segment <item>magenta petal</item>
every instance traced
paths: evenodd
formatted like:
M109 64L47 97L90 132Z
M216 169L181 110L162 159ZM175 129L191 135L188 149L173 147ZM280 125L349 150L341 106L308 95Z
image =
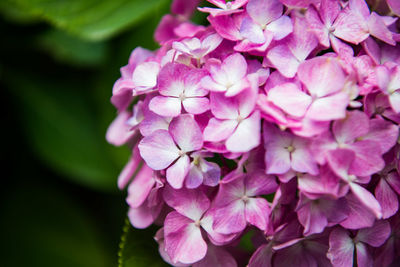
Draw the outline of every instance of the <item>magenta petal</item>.
M362 242L369 244L369 245L374 247L378 247L382 246L389 237L391 233L391 229L389 221L381 220L375 223L372 227L360 229L357 234L356 239Z
M206 256L200 261L193 264L193 267L208 267L212 266L219 267L237 267L237 265L236 261L232 255L224 249L222 247L216 246L209 244Z
M179 157L179 159L172 165L167 169L166 176L168 182L173 188L178 189L182 188L183 183L185 178L189 171L190 163L189 157L186 155Z
M306 112L312 100L310 96L301 91L296 84L292 83L285 83L274 87L268 91L268 100L272 102L277 106L287 113L293 116L298 117L302 117Z
M199 114L203 113L209 109L209 99L205 97L191 97L183 100L182 103L184 108L188 113L195 114Z
M204 130L204 141L218 142L227 139L233 132L236 128L238 124L239 123L235 120L219 120L215 118L211 118L208 123L208 124Z
M377 118L369 120L369 132L361 138L364 140L371 140L376 142L380 145L382 154L389 151L396 143L399 133L398 126L392 123L381 118Z
M366 245L360 242L356 244L357 265L358 266L362 267L365 266L372 266L373 264L373 260L371 255Z
M181 101L179 98L171 97L160 96L156 96L150 101L149 105L149 109L155 113L161 116L168 117L174 117L178 116L181 112Z
M250 259L248 266L251 267L261 267L259 266L268 267L272 267L271 262L274 251L269 243L269 245L264 244L259 247L258 248L253 254Z
M397 212L399 207L399 202L398 198L396 194L389 185L384 178L381 178L376 188L375 189L375 195L382 208L382 218L385 219L389 218Z
M201 226L207 233L209 238L212 243L219 246L224 245L229 243L239 235L237 234L229 234L227 235L218 233L214 230L213 225L213 213L212 211L210 212L206 212L206 213L202 218L200 224L201 222Z
M220 180L221 174L221 170L218 164L217 164L213 162L209 162L205 160L204 160L200 162L200 166L201 170L202 171L204 176L204 181L202 182L206 185L211 186L217 186Z
M339 224L348 229L358 229L367 227L371 227L374 223L376 217L375 217L374 213L373 213L352 194L348 194L346 197L347 202L349 209L349 213L347 219L346 219Z
M345 118L334 122L332 130L336 140L339 144L352 143L355 139L368 133L369 129L369 120L366 114L357 110L353 110L355 111L348 112Z
M164 224L165 248L166 251L174 263L180 262L190 264L199 261L206 255L207 249L207 243L203 240L199 226L195 225L193 221L173 211L167 215Z
M269 219L270 210L268 202L265 199L261 198L250 198L245 204L245 213L246 221L264 231L268 228L267 227Z
M353 262L354 246L353 240L349 236L349 232L344 229L340 228L336 228L330 233L329 240L329 250L327 256L330 260L333 265L339 267L344 267L353 266Z
M388 29L383 20L379 15L374 12L372 12L368 20L369 31L371 35L389 44L395 46L397 42L393 40L393 33Z
M166 186L163 192L163 196L166 203L171 207L181 214L189 218L194 221L200 220L203 215L210 206L210 202L206 195L200 190L194 190L183 188L178 190L171 188L173 187Z
M213 227L216 232L223 234L229 234L236 233L240 232L245 229L246 225L245 208L245 204L241 199L230 202L231 203L224 207L216 209L214 215L214 220Z
M261 172L254 172L249 174L246 177L245 181L246 195L249 196L267 195L272 193L275 192L278 187L278 184L276 183L276 179L273 175L268 175L260 171Z
M256 110L251 116L244 120L240 122L237 128L227 140L225 144L227 149L232 152L246 152L256 147L260 144L260 139L261 123L260 112Z
M361 186L355 183L350 183L350 188L354 194L360 201L362 203L370 210L373 212L378 219L382 218L382 210L380 204L370 192Z
M349 148L353 150L356 154L356 158L348 171L358 176L368 176L379 171L383 169L385 165L384 161L381 156L381 152L379 144L373 141L366 140L362 140L352 144Z
M169 131L175 141L182 151L187 152L197 150L201 148L203 144L203 138L201 130L197 123L191 115L187 114L184 114L180 116L175 118L170 122Z
M185 186L190 189L196 188L200 186L203 182L203 174L199 168L195 165L194 166L193 161L190 166L190 169L185 180Z
M392 172L387 175L386 180L390 185L393 189L393 190L397 192L398 195L400 195L400 177L398 173L396 172Z
M400 2L396 0L387 0L387 3L393 12L398 16L400 16Z
M126 200L129 205L133 208L137 208L144 203L155 183L155 179L153 177L153 170L144 164L142 168L138 174L131 183L128 188L128 196Z
M140 141L139 146L139 150L142 157L146 162L148 166L155 170L159 170L167 168L173 161L179 157L179 151L174 142L171 136L168 131L164 130L157 130L150 135L145 137Z

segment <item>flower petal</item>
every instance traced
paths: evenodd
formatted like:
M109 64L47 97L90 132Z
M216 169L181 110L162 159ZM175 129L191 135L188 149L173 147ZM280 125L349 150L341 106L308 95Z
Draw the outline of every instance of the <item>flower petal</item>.
M168 117L174 117L178 116L181 112L181 100L178 98L174 97L156 96L150 101L149 105L149 109L155 113L161 116Z
M182 188L184 180L189 171L190 161L188 156L184 154L184 156L179 157L179 159L172 165L167 169L166 173L166 177L168 182L173 188L178 189Z
M240 122L237 128L227 140L225 144L227 149L232 152L246 152L256 147L260 144L260 132L261 128L260 123L261 123L260 118L260 111L255 111L251 116L244 120Z
M169 126L169 131L177 145L179 146L182 151L187 152L197 150L201 148L203 144L203 136L201 130L199 126L192 116L188 114L183 114L178 117L174 118L171 122Z

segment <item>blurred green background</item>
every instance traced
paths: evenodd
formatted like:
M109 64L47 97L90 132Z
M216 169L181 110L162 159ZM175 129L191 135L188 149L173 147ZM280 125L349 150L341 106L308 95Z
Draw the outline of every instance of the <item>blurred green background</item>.
M115 148L105 142L105 131L117 113L109 101L113 84L120 76L119 68L127 64L130 53L137 46L153 49L158 48L153 39L153 33L162 15L169 11L170 0L0 0L0 83L2 90L2 116L5 121L2 127L2 181L0 199L0 233L2 244L0 259L0 266L117 266L120 239L126 216L125 192L119 192L116 185L117 176L128 159L130 151L126 148ZM162 266L153 237L156 229L134 230L130 227L124 227L130 231L124 234L128 240L122 251L121 266Z

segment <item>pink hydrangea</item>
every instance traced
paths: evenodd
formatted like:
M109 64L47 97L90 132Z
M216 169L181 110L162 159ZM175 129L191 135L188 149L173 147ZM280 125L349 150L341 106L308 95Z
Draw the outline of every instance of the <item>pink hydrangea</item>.
M154 35L162 47L153 52L140 48L133 50L127 66L121 68L121 76L114 85L111 101L119 112L106 133L107 141L116 146L127 145L133 152L118 179L119 189L127 188L128 219L135 228L145 228L153 224L161 226L155 237L162 259L174 266L248 266L252 267L271 266L395 266L400 256L400 147L399 134L400 112L400 29L398 22L400 7L397 0L239 0L231 1L209 0L210 5L199 7L197 0L176 0L172 2L171 14L165 15ZM197 25L190 20L194 11L206 12L209 25Z

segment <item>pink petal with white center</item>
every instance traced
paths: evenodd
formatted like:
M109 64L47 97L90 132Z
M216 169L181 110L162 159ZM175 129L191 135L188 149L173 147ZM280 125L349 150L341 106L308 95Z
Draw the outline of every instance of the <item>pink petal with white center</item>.
M142 168L138 174L131 183L128 188L128 196L126 200L130 207L134 208L138 208L145 201L149 194L155 183L155 179L153 177L153 170L144 164Z
M197 115L205 112L209 109L209 99L205 97L189 97L191 98L187 98L182 101L182 104L185 110L189 113Z
M185 90L184 83L184 79L187 73L191 71L191 68L183 64L171 63L167 63L161 70L158 76L158 86L160 94L166 96L170 96L179 97L181 93Z
M379 15L374 12L372 12L368 20L368 26L370 34L375 37L391 45L395 46L396 42L393 38L393 33L389 30L385 24L383 19Z
M349 103L349 98L348 93L340 92L335 94L316 99L310 106L306 114L307 117L313 120L320 121L327 121L339 119L346 117L346 109Z
M224 94L218 93L211 93L210 96L210 103L211 111L216 118L219 119L235 119L237 118L239 114L238 112L236 103L234 98L228 98L223 95Z
M340 225L348 229L358 229L367 227L371 227L374 223L376 218L374 214L374 213L358 200L359 199L354 196L354 194L348 194L346 197L347 202L349 210L348 216L345 220L340 223Z
M208 267L212 266L219 267L237 267L237 265L236 261L232 255L224 249L218 246L214 246L210 244L209 244L206 256L200 261L193 264L193 267Z
M366 245L360 242L355 245L356 249L357 261L357 266L363 267L366 266L372 266L373 264L373 260L371 255Z
M155 211L151 209L145 204L137 208L130 208L128 212L128 217L131 223L135 228L142 229L149 227L154 221L157 217L158 213L160 209L157 210L158 212L153 212ZM160 207L162 207L161 204Z
M390 122L385 120L380 117L375 118L369 121L369 132L362 136L362 140L370 140L379 143L381 149L381 153L385 153L391 149L396 143L399 133L399 127Z
M223 234L227 234L238 233L244 230L246 226L245 208L245 204L241 199L235 200L226 206L221 208L217 208L214 213L214 218L213 229L217 232Z
M226 58L223 62L221 66L221 70L225 72L227 76L228 81L229 81L233 84L239 81L243 78L244 78L247 73L247 63L244 57L239 53L234 53Z
M273 33L273 40L280 40L284 38L290 34L293 30L293 26L290 17L286 16L281 16L280 18L272 22L266 26L266 32L264 33Z
M172 165L167 169L166 173L166 177L168 182L173 188L178 189L182 188L184 180L187 175L189 171L190 165L190 161L189 156L185 155L180 157L179 158L173 165Z
M289 78L293 78L296 75L298 67L300 63L296 57L291 53L287 45L279 45L274 47L268 51L267 58L282 75Z
M345 76L343 71L340 65L336 59L325 57L316 57L306 61L301 64L298 69L298 77L301 82L306 86L311 95L314 95L318 97L322 97L336 92L343 89L345 80Z
M369 130L369 120L366 114L360 111L354 110L355 111L347 112L346 118L334 122L332 130L336 141L340 144L350 143L354 142L356 138L367 134Z
M211 118L203 133L204 135L204 141L218 142L221 141L226 140L233 133L236 128L238 124L238 120L219 120L215 118Z
M382 209L379 203L371 193L367 190L361 186L355 183L349 183L350 187L351 190L354 194L360 201L362 203L372 212L373 212L378 219L382 218Z
M361 15L351 11L349 8L344 8L338 16L333 26L335 30L334 30L333 34L337 37L343 40L357 45L369 37L369 31L367 21Z
M202 147L203 143L203 136L201 130L199 126L192 116L188 114L183 114L178 117L174 118L171 122L169 126L169 131L177 145L179 146L182 151L187 152L191 151L198 150Z
M203 88L202 87L200 83L203 77L205 77L207 73L205 70L197 69L193 69L189 71L191 72L186 72L184 76L184 93L186 97L202 97L208 94L208 90L207 90Z
M178 116L181 112L181 101L179 98L171 97L160 96L156 96L150 101L149 105L149 109L155 113L161 116L168 117L174 117Z
M251 198L246 201L245 206L245 213L246 221L264 231L268 228L267 227L269 220L270 208L268 202L263 198Z
M378 220L372 227L360 229L357 234L356 238L357 240L368 244L373 247L378 247L382 246L389 237L391 233L391 229L390 224L388 221L382 220Z
M329 249L327 255L334 267L344 267L353 266L353 262L354 246L353 240L351 239L347 230L340 228L336 228L330 233L329 240Z
M171 163L179 157L179 151L174 142L171 136L168 131L164 130L157 130L150 135L145 137L141 140L139 144L139 148L140 154L145 161L149 167L155 170L159 170L167 168Z
M191 189L199 187L203 182L203 174L199 168L192 162L190 165L190 169L185 179L185 184L186 188Z
M180 262L190 264L199 261L206 255L207 249L207 244L203 239L201 233L200 228L195 225L193 221L173 211L167 215L164 224L165 248L166 251L174 263Z
M160 69L160 65L156 62L146 62L139 64L135 69L132 75L132 80L136 87L142 88L145 89L149 88L154 88L157 84L157 77L159 73Z
M382 153L379 144L373 141L367 140L362 140L354 143L348 147L356 153L356 158L348 171L358 176L368 176L379 171L383 169L385 165L384 161L382 158Z
M246 7L247 12L252 19L260 25L266 25L271 22L281 17L283 10L283 6L280 2L279 0L249 0L249 1Z
M107 142L116 146L120 146L124 144L134 135L136 131L130 129L129 125L126 123L131 116L131 112L125 111L122 112L118 114L118 115L110 125L107 130L106 137Z
M328 47L330 46L329 35L329 31L326 26L322 23L318 12L315 7L311 5L307 10L305 17L308 24L308 27L312 33L316 36L322 46L323 45L324 47Z
M291 165L292 169L298 172L304 173L308 173L313 175L317 175L318 173L318 167L316 162L309 148L310 145L309 140L298 137L296 138L295 138L293 142L293 146L295 149L291 154Z
M235 84L229 87L225 94L226 97L232 97L242 92L250 86L248 80L244 78L245 79L243 79L239 81L235 82Z
M260 144L260 136L261 120L259 111L255 111L250 117L241 121L236 129L228 139L227 139L225 144L227 149L232 152L247 152L256 147Z
M293 116L298 117L303 117L311 103L312 100L310 96L306 94L298 88L296 84L292 83L285 83L274 87L268 91L268 100L272 102L277 106L287 113Z
M250 17L245 17L242 22L242 23L240 27L240 34L241 36L249 41L254 44L262 44L266 42L266 39L263 31L259 24L255 23Z
M194 221L199 220L210 206L210 202L206 195L204 194L202 190L193 190L184 188L177 190L170 187L166 186L163 192L163 196L166 203L171 207L181 214L189 218Z
M398 198L396 194L389 185L384 178L381 178L376 188L375 189L375 195L382 208L382 219L386 219L392 216L398 211L399 207Z

